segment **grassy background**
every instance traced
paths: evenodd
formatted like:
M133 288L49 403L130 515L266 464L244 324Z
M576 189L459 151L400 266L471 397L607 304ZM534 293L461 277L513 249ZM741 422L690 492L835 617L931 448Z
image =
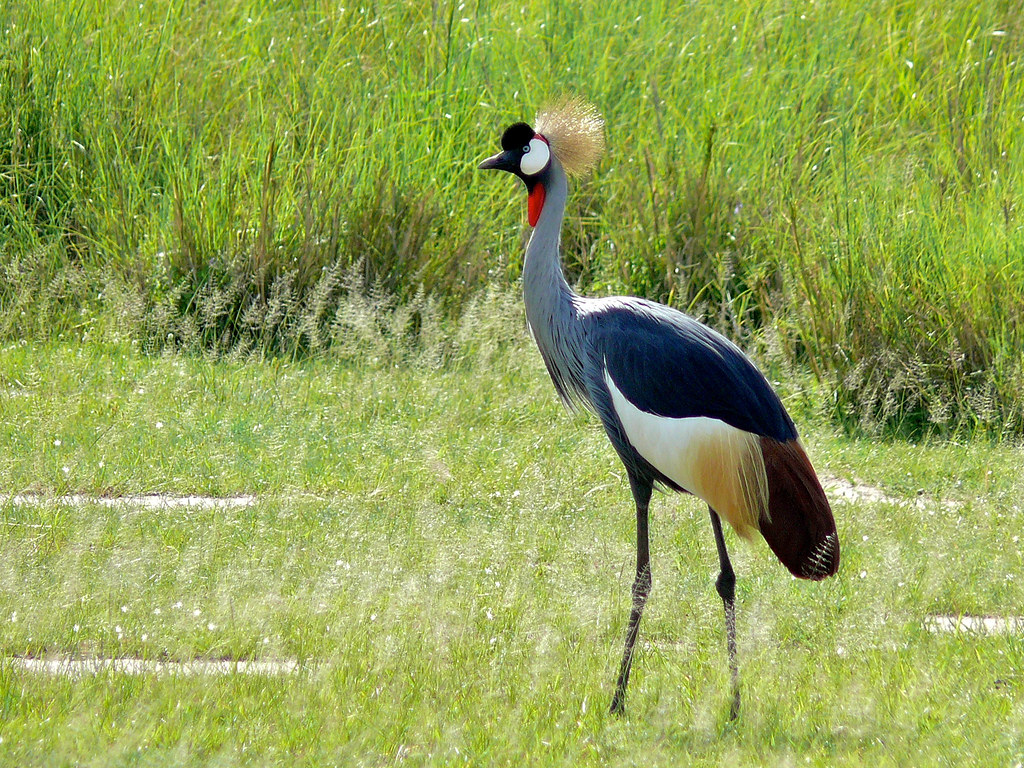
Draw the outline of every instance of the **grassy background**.
M315 354L344 341L349 328L337 319L352 293L423 304L451 319L487 285L514 283L520 267L521 201L511 182L475 173L475 163L495 148L503 125L531 115L551 95L571 89L590 97L607 117L608 157L573 196L563 244L569 274L588 292L636 292L690 309L748 345L761 339L783 365L814 373L829 390L832 414L847 426L907 434L979 430L997 436L1022 430L1024 241L1019 208L1024 178L1010 148L1024 144L1020 16L1005 2L914 3L654 2L628 17L603 4L389 2L349 7L331 3L111 3L83 0L5 5L0 42L0 265L0 338L99 337L223 353Z
M41 678L0 662L0 764L641 764L839 765L1016 764L1024 761L1021 638L929 635L922 623L932 613L1014 615L1022 603L1020 448L962 437L1021 433L1024 265L1021 221L1021 26L1012 3L649 3L639 16L620 17L608 4L412 3L79 3L4 4L0 24L0 483L5 493L258 493L254 507L207 511L0 503L0 655L131 655L146 658L298 658L297 678ZM520 190L474 171L507 125L566 89L588 95L606 115L609 151L595 175L576 187L563 237L567 270L583 290L637 292L692 310L751 349L776 381L823 473L877 485L921 504L836 503L844 560L839 577L819 586L790 580L763 546L736 546L745 709L740 723L727 724L727 670L706 510L684 497L658 497L653 521L654 585L624 721L606 716L629 600L634 530L625 479L598 429L560 410L524 332L515 290L523 239ZM915 441L849 439L847 427Z
M690 497L658 495L651 518L654 583L624 720L606 715L628 612L634 541L632 506L620 465L597 426L558 405L539 359L521 338L504 350L464 343L454 363L439 369L419 355L399 365L369 355L358 362L208 361L179 356L144 356L129 347L9 346L0 351L5 398L0 419L0 488L41 493L257 493L256 505L242 509L156 510L0 502L0 655L298 659L302 669L294 678L127 676L107 672L74 680L23 673L0 661L0 764L507 765L720 765L1013 765L1024 757L1024 646L1019 637L933 636L922 625L930 614L1015 615L1024 601L1020 451L1005 445L853 441L811 421L804 437L821 473L874 484L919 504L836 502L844 563L838 577L818 585L791 579L763 544L743 545L727 534L739 576L739 625L745 711L728 725L728 678L720 602L713 588L716 560L705 508ZM787 404L806 424L806 392L786 391Z

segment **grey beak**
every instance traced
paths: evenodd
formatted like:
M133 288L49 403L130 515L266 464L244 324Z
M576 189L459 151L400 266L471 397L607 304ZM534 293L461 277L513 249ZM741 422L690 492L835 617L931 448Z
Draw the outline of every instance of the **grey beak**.
M477 168L487 170L492 169L510 171L512 167L511 160L507 152L501 152L488 158L481 163Z

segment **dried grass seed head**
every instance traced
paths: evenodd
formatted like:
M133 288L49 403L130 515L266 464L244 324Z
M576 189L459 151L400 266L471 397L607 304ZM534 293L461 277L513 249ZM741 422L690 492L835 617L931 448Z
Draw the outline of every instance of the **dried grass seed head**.
M536 131L547 139L549 145L567 173L573 176L583 175L595 166L602 153L604 145L604 121L597 109L583 98L576 96L566 96L558 99L541 110L536 119Z

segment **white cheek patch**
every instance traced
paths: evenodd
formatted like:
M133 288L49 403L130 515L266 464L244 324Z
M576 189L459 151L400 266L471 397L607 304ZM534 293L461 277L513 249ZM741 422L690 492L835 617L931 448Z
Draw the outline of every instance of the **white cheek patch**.
M529 151L525 152L520 161L520 169L523 174L528 175L533 175L538 173L546 167L550 158L550 150L547 143L542 139L534 137L530 142L528 146Z

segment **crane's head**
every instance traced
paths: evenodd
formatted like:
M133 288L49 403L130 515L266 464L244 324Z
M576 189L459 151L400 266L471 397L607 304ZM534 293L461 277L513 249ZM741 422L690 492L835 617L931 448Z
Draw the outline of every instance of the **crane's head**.
M537 118L535 130L521 121L506 128L501 140L502 151L481 163L479 168L503 170L519 177L525 183L528 193L528 216L531 227L537 225L546 195L545 187L551 170L553 157L569 175L581 175L594 166L603 148L603 119L592 105L577 97L565 97L541 111Z

